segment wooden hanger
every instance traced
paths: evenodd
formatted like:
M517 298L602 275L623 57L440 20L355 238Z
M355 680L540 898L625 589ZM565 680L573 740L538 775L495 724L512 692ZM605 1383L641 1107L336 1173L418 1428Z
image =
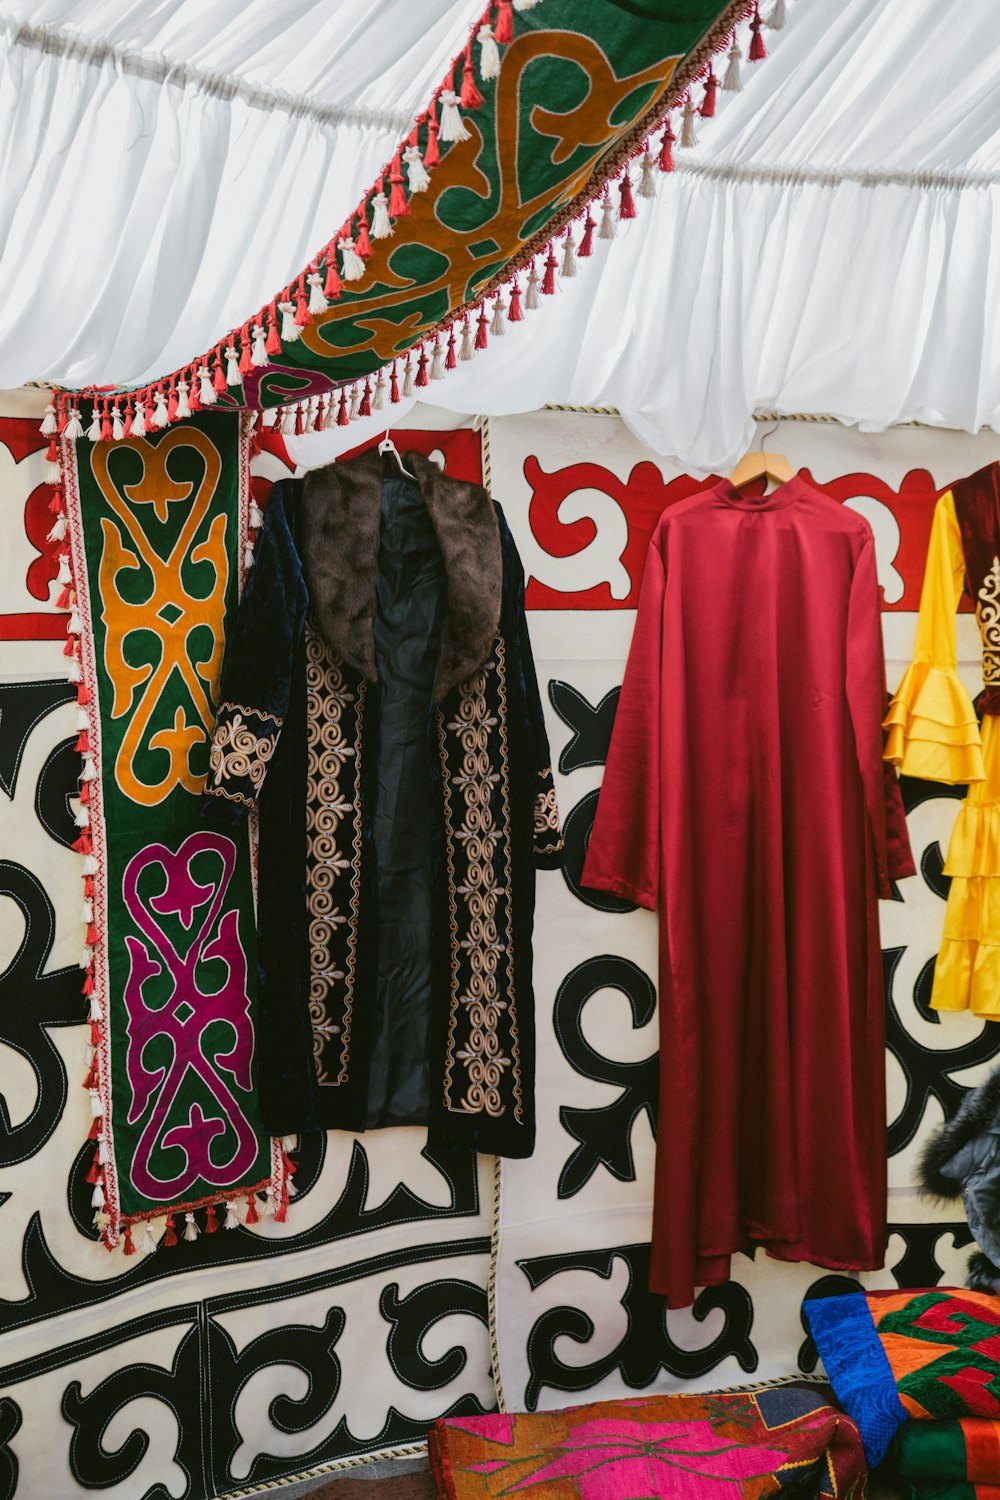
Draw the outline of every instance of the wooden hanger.
M746 453L729 476L729 482L732 487L739 489L755 480L763 477L779 485L787 482L795 476L788 460L783 454L768 452L762 449ZM776 430L777 424L770 431Z

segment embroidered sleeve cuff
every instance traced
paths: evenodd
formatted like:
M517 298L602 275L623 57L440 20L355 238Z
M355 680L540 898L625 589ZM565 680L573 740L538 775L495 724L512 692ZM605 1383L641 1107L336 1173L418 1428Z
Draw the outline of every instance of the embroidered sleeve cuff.
M214 806L229 817L245 815L255 804L276 746L283 721L280 717L243 705L225 701L220 704L209 756L210 769L206 784L204 810L209 811Z
M547 767L539 777L540 788L535 798L533 850L536 865L541 868L560 868L563 862L564 844L559 824L559 815L553 776L551 767Z

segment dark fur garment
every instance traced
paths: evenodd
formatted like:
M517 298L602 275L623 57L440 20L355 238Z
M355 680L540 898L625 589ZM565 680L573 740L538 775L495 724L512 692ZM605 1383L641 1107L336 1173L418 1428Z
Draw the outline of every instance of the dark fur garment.
M382 492L382 459L375 449L347 462L337 462L304 476L301 512L304 569L312 608L321 633L336 657L371 681L377 680L374 635ZM446 477L431 460L414 450L403 455L403 466L415 476L440 546L447 578L447 604L441 639L435 698L438 702L488 659L499 629L502 568L500 532L494 501L483 487Z
M964 1145L993 1128L1000 1115L1000 1069L996 1069L984 1083L970 1092L953 1118L942 1125L929 1140L921 1156L919 1167L920 1184L924 1193L942 1200L953 1200L961 1196L963 1182L947 1174L946 1169L949 1162Z
M944 1124L931 1136L922 1153L918 1170L921 1189L925 1195L943 1201L953 1201L962 1197L966 1184L964 1172L956 1160L960 1152L968 1158L967 1147L979 1138L997 1131L1000 1126L1000 1069L996 1069L983 1084L968 1093L955 1116ZM981 1248L969 1260L966 1285L972 1289L996 1293L1000 1290L1000 1270ZM977 1210L983 1212L990 1199L978 1194ZM984 1224L982 1229L994 1236L1000 1230L1000 1225Z

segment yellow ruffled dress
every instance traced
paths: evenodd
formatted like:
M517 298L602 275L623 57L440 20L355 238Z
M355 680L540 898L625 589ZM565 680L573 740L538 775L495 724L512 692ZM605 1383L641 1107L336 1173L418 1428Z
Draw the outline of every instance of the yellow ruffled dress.
M1000 729L996 715L985 715L981 732L971 700L957 675L956 612L965 583L966 570L953 493L948 490L936 505L920 607L914 658L894 696L885 725L887 732L885 756L905 775L952 784L970 784L954 826L944 870L951 878L942 942L936 962L931 1005L938 1010L970 1011L1000 1021ZM996 601L982 590L975 604L985 647L984 675L988 683L999 667L992 636L998 632ZM996 563L996 579L1000 584L1000 563Z

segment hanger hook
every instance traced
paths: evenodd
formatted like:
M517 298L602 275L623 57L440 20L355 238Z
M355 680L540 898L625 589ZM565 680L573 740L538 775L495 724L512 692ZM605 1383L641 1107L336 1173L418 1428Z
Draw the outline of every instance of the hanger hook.
M778 430L780 423L780 418L775 418L772 424L766 431L761 434L760 443L761 451L766 451L766 442Z

